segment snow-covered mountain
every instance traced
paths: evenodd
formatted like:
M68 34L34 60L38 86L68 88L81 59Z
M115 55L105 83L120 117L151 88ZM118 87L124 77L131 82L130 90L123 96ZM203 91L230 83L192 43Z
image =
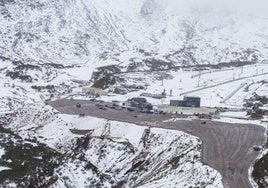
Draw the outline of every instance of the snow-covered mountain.
M162 0L138 0L134 2L130 0L67 0L54 1L42 0L27 1L11 0L0 0L0 63L1 81L6 86L13 86L14 91L7 90L0 95L7 96L18 96L28 98L32 88L39 91L53 90L54 85L59 86L64 83L74 88L79 84L69 81L73 79L90 80L94 68L105 65L118 64L127 70L133 67L137 70L144 70L146 65L149 71L153 67L159 69L175 65L196 64L216 64L221 62L244 61L252 61L268 59L268 35L268 21L267 13L262 14L254 10L238 9L218 3L222 1L203 0L201 4L193 0L188 1Z
M246 88L226 104L242 106L245 98L256 92L267 94L266 69L268 64L251 65L256 61L268 60L268 16L266 12L265 0L258 0L258 11L251 7L251 0L239 0L235 2L218 0L67 0L0 0L0 141L0 180L7 185L20 186L48 186L54 184L54 187L107 187L124 185L130 187L155 187L155 183L162 187L185 187L184 185L191 187L222 187L221 176L217 171L201 163L200 139L182 132L168 131L157 129L152 129L146 142L147 146L143 145L142 138L149 127L139 127L135 125L117 122L111 122L112 133L102 134L106 129L105 120L88 117L67 116L54 111L43 103L47 96L62 97L69 95L81 95L81 87L88 86L104 81L100 87L109 88L108 80L118 85L117 81L147 85L147 92L158 93L173 88L174 98L178 99L180 93L195 90L197 86L204 89L227 82L239 80L250 83ZM202 104L213 107L229 94L230 90L240 88L240 82L197 93L202 97ZM188 68L169 71L173 66L188 65L231 63L235 61L239 65L248 65L241 68L227 68L228 64L218 66L221 70L209 70L209 65L202 74L198 67L191 72ZM114 95L101 100L126 100L140 95L144 90L123 95ZM81 135L71 132L72 129L92 129L88 135ZM3 175L6 169L22 173L15 174L13 179ZM166 99L152 104L168 103L172 96ZM125 74L117 75L113 73L124 70ZM114 65L109 67L95 69L105 65ZM136 133L129 135L129 129ZM152 72L164 69L164 72ZM154 168L153 172L147 171ZM23 170L28 166L27 171Z
M131 58L144 58L152 57L181 64L198 64L237 61L247 61L268 59L267 47L268 41L268 16L247 12L241 10L227 8L208 0L201 4L193 0L189 1L161 0L139 0L135 1L125 0L116 0L112 1L104 0L62 0L58 1L38 0L31 1L7 0L0 0L1 21L0 32L0 54L5 57L16 56L23 58L32 58L38 60L43 60L66 63L98 62L110 63L129 62Z

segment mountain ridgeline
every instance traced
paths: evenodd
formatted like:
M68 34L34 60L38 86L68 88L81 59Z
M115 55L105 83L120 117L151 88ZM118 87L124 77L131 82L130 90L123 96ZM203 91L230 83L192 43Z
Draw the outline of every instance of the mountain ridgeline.
M0 55L4 57L31 58L38 61L43 60L63 63L75 63L85 61L89 63L95 62L112 63L129 63L133 58L139 61L153 57L180 65L197 64L213 64L237 61L259 61L268 59L267 47L268 41L268 19L257 15L247 14L224 8L207 4L198 7L194 1L156 0L138 0L134 2L130 0L116 0L112 1L106 0L61 0L57 1L43 0L0 0L0 17L1 21L0 34Z

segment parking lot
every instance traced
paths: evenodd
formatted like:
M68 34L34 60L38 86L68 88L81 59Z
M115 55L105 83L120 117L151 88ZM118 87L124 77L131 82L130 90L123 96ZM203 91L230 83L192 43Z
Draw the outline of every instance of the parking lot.
M53 107L62 113L67 114L91 116L101 118L118 121L132 123L145 126L157 127L166 129L170 129L183 131L198 137L202 140L202 162L214 168L220 172L223 178L223 183L225 187L236 188L248 188L252 187L248 177L248 170L256 158L259 152L253 149L253 145L264 145L265 141L265 129L259 126L250 124L232 124L221 122L207 120L207 121L195 119L196 120L183 120L164 122L165 121L174 118L186 118L188 115L159 114L143 113L136 111L129 111L125 109L117 109L111 108L112 103L105 103L100 101L74 100L63 99L48 103ZM81 106L77 108L77 104L81 104Z
M125 122L133 123L142 125L144 122L153 123L162 122L166 120L170 119L173 117L179 117L177 118L187 117L187 115L185 115L177 114L176 116L171 114L162 114L146 113L142 113L138 111L130 109L128 110L125 108L118 109L120 108L114 107L112 108L113 104L111 103L99 101L79 100L74 100L62 99L64 100L60 100L54 101L49 103L49 105L53 107L62 113L67 114L91 116L106 119ZM77 107L77 103L81 105L81 107Z

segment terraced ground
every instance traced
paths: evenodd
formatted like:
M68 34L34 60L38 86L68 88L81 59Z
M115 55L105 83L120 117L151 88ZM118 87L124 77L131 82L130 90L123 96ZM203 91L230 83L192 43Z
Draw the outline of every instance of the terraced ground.
M163 114L147 114L136 112L130 112L126 110L118 110L107 108L106 110L100 109L95 105L100 102L93 102L85 100L72 100L64 99L51 102L48 104L60 112L66 114L78 115L82 113L89 116L137 124L144 126L156 127L183 131L198 137L202 140L202 161L220 172L223 178L223 183L226 188L251 188L252 186L248 177L248 170L253 163L259 153L252 149L253 145L264 145L265 141L265 137L264 135L265 129L259 126L250 124L230 124L222 122L212 121L208 121L204 124L199 120L176 120L168 122L164 120L175 118L172 114L161 115ZM76 107L77 102L81 103L81 108ZM185 115L177 115L178 118L185 117ZM101 103L104 105L110 103Z

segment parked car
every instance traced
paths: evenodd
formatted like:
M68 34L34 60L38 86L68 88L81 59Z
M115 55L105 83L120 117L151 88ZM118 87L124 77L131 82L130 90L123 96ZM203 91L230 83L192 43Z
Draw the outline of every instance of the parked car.
M112 103L112 105L116 107L119 106L120 106L120 102L115 100L113 100Z
M261 151L262 150L262 146L260 146L254 145L253 148L255 151Z
M79 117L81 117L85 116L85 113L81 113L80 112Z
M103 106L99 106L99 109L105 110L108 109Z
M119 107L115 107L115 110L122 110L122 107L118 106Z
M77 103L76 106L77 108L81 108L81 104L79 103Z
M127 110L130 111L135 111L135 108L129 107L127 107Z
M156 110L153 110L154 115L155 114L159 114L158 110L154 109Z

